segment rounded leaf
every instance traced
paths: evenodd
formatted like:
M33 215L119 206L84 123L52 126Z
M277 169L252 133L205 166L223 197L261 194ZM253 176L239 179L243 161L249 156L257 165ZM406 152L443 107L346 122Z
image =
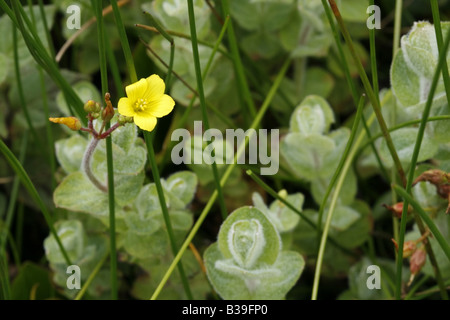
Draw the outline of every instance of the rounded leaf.
M313 134L322 134L327 133L331 125L334 121L334 115L332 110L327 101L321 97L312 95L305 98L301 104L296 108L291 117L290 124L290 132L298 132L306 135Z
M222 225L220 229L218 238L219 248L223 255L227 259L231 259L240 266L246 268L256 268L262 265L270 265L275 262L281 249L281 240L278 233L273 225L260 210L252 207L242 207L231 213Z

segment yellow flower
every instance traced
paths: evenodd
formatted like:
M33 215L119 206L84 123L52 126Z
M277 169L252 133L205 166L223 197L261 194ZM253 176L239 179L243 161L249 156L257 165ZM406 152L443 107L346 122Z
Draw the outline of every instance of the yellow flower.
M144 130L149 131L153 130L157 122L157 118L163 117L171 112L175 104L174 100L168 95L164 94L165 88L164 81L157 75L152 75L149 77L141 80L126 87L127 97L121 98L118 104L118 111L121 115L134 118L135 124Z

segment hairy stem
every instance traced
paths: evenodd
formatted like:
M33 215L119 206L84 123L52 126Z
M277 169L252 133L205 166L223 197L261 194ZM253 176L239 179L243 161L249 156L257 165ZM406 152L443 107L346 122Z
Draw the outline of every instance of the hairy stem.
M84 154L82 162L82 169L85 173L89 180L101 191L106 193L108 189L105 185L104 185L96 178L91 170L91 162L92 156L100 140L98 139L99 138L93 137Z

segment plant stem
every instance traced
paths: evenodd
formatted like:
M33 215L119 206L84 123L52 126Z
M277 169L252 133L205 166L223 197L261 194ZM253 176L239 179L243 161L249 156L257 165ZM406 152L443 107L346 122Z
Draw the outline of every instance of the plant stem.
M210 129L209 121L206 108L206 103L203 85L202 74L201 70L199 53L198 49L194 9L193 0L188 0L188 7L190 27L192 42L193 56L195 68L197 83L197 89L199 94L199 98L202 111L202 119L204 123L205 132ZM217 192L218 192L218 198L221 212L223 220L225 220L228 214L223 194L216 162L214 161L212 164L212 169Z
M116 240L115 217L115 199L114 176L112 146L111 136L107 136L106 141L107 178L107 184L109 216L110 251L110 268L111 276L110 280L111 286L111 300L118 300L118 284L117 263ZM99 1L91 0L91 3L97 19L97 29L99 53L100 70L102 93L106 100L108 106L109 98L105 98L108 91L108 76L107 71L106 42L103 19L103 3ZM101 128L98 134L102 134L103 129L110 130L110 121L103 120Z
M91 160L94 152L100 140L93 136L88 146L85 151L82 161L82 169L85 173L88 178L93 184L95 186L101 191L106 193L109 189L104 185L96 178L91 169Z
M393 59L399 48L400 44L400 36L401 30L402 14L403 0L396 0L395 15L394 23L393 52Z
M232 20L230 21L227 32L228 34L228 38L231 54L233 58L237 80L237 84L238 90L243 98L247 107L246 110L249 116L253 119L256 115L256 110L251 94L242 63L239 52L239 48L237 42ZM222 0L222 12L224 16L230 15L229 4L229 0Z

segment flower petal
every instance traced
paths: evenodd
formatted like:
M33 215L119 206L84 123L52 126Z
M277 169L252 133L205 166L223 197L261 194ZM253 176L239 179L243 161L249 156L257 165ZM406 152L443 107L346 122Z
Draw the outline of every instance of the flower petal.
M139 81L129 85L126 88L126 92L128 97L131 101L131 103L133 103L137 101L137 99L145 98L144 97L148 87L148 83L146 79L143 78L139 80Z
M121 115L129 117L131 117L135 116L136 113L133 108L133 103L132 105L131 99L124 97L125 98L121 98L118 103L118 111Z
M155 117L161 117L165 116L170 113L173 109L175 104L174 100L169 96L165 94L160 98L160 99L155 101L151 101L148 106L146 111L150 114Z
M157 121L158 120L154 117L144 116L137 114L134 117L134 121L136 125L142 129L142 130L151 131L155 128Z
M154 74L149 77L145 79L147 83L146 91L138 98L143 98L149 100L147 101L157 100L161 98L164 94L165 90L165 83L158 75Z

